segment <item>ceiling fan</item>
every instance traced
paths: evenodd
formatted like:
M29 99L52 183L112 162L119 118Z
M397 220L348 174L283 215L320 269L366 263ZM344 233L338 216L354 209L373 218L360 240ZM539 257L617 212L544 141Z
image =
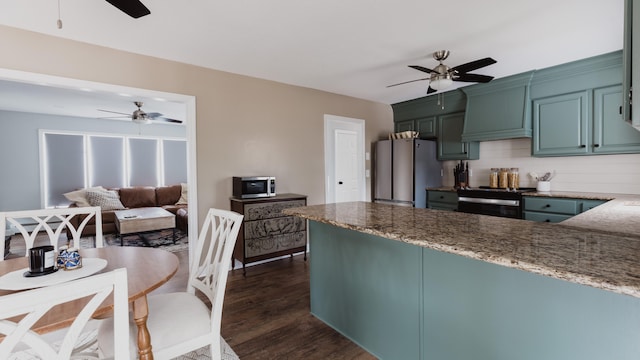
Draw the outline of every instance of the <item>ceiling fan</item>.
M153 112L147 113L141 109L143 102L135 101L134 104L139 108L131 114L107 110L99 109L97 110L99 111L112 113L124 115L123 116L105 117L106 118L131 118L133 122L141 124L148 124L152 121L162 121L171 123L182 124L182 120L173 119L165 117L161 113Z
M146 15L150 14L150 10L139 0L105 0L117 8L133 18L139 18Z
M433 53L433 58L440 62L434 69L431 69L416 65L408 65L412 68L430 74L429 77L403 82L387 86L391 87L418 81L429 80L429 86L427 94L442 90L450 86L453 81L466 82L473 82L486 83L492 80L492 76L468 73L470 72L496 63L497 61L489 57L477 60L453 67L448 66L442 63L449 55L449 50L441 50Z

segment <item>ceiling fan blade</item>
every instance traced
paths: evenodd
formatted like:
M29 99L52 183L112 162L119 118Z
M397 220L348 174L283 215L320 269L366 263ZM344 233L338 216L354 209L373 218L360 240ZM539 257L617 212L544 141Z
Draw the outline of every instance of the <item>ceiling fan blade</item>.
M138 0L105 0L131 17L136 19L146 15L150 14L150 10L143 4Z
M430 86L429 85L427 92L427 94L430 94L435 92L438 91L434 89Z
M175 119L164 117L162 113L154 112L149 112L151 113L147 113L147 117L152 120L156 121L160 121L174 123L180 124L184 121Z
M471 82L486 83L491 81L494 77L485 75L466 73L464 73L457 76L454 76L453 81L466 82Z
M465 73L484 67L491 65L496 63L497 61L489 57L480 59L451 68L450 71L461 73Z
M390 85L386 86L387 88L392 87L409 83L420 81L429 80L429 78L421 78L423 79L419 79L408 81L403 82Z
M409 67L420 71L428 73L433 73L437 71L435 71L421 66L413 65L409 65Z
M131 117L131 114L119 112L107 110L101 109L96 109L99 111L111 113L125 115L123 116L130 117Z
M160 117L159 120L171 123L182 124L183 122L182 120L172 119L173 118Z

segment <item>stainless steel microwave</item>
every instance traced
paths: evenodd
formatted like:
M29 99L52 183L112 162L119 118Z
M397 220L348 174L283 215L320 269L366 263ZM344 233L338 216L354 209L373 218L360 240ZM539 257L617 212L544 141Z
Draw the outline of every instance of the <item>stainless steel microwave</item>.
M276 190L275 177L263 176L256 176L252 177L233 177L233 197L243 199L254 198L271 197L276 195Z

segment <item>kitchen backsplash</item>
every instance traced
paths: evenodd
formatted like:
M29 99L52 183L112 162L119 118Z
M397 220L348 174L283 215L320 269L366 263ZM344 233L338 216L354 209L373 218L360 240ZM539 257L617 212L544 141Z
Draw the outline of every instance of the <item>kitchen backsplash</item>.
M528 175L532 171L539 175L555 171L555 176L551 182L551 191L571 191L640 194L640 154L606 155L598 155L563 157L553 157L537 158L531 156L531 139L528 138L480 142L480 159L468 161L471 172L469 182L472 187L489 186L489 174L490 168L508 168L515 167L519 168L520 180L520 187L535 187L537 182ZM458 161L443 161L445 175L443 180L445 186L454 186L453 170Z

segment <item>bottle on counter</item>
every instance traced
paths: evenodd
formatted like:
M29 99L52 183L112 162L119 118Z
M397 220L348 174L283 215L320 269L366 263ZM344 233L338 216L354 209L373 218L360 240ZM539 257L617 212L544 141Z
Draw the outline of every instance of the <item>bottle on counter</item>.
M499 187L505 189L509 188L508 177L509 170L506 168L500 168L499 173Z
M508 187L511 189L518 189L519 187L519 169L517 168L511 168L508 174Z
M489 187L492 188L498 188L498 175L499 171L498 168L492 168L490 169L489 182Z

